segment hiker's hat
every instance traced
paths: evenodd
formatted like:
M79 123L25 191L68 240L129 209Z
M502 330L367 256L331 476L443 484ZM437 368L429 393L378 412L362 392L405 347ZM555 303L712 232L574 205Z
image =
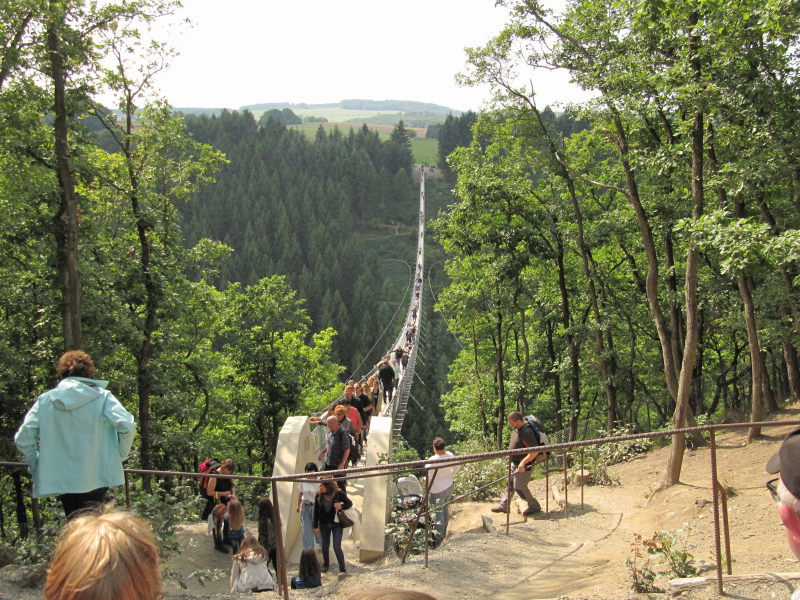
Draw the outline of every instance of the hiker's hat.
M800 498L800 427L786 435L779 451L770 458L766 466L766 471L773 474L779 473L781 480L788 491L792 493L795 497Z

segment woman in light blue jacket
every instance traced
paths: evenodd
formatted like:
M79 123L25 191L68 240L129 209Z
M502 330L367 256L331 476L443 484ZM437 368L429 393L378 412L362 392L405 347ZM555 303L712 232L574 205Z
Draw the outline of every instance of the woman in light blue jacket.
M135 433L134 418L105 387L109 382L91 379L97 370L88 354L79 350L66 352L58 362L58 373L62 379L56 387L41 395L27 414L15 437L15 443L24 456L33 477L33 497L58 495L68 518L77 511L102 503L109 487L124 484L122 461L128 457Z

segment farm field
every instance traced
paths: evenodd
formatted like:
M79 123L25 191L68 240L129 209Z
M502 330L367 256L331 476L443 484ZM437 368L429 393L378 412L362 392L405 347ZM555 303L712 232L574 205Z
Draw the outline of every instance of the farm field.
M309 108L301 108L291 107L292 112L300 117L320 117L325 118L331 123L340 123L355 120L364 119L380 115L402 115L401 111L362 110L346 109L335 107ZM266 110L251 110L257 120Z
M425 138L426 130L422 128L406 128L417 133L417 138L411 138L411 147L415 163L426 163L430 164L438 162L438 140ZM340 129L344 135L352 129L359 129L362 125L358 123L339 123L329 122L327 123L307 123L289 126L302 132L309 138L313 138L320 126L326 129ZM378 132L382 139L389 138L394 126L367 124L370 129Z

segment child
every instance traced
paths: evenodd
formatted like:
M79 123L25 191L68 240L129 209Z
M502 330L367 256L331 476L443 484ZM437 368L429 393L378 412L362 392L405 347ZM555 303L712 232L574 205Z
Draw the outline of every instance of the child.
M223 543L223 536L224 526L227 522L228 514L228 504L215 504L209 521L209 529L213 536L215 549L224 553L228 553L228 549Z
M258 541L268 554L269 560L275 568L277 574L276 548L274 530L274 510L271 502L266 496L259 501L258 524Z
M306 549L301 552L299 568L299 575L291 579L291 589L304 589L318 587L322 586L321 579L321 572L315 551L312 549Z
M267 553L254 536L249 535L242 540L240 553L234 554L230 577L231 593L242 592L257 592L275 590L275 583L267 567Z
M321 540L315 536L313 525L313 510L315 498L319 485L318 483L310 482L301 482L299 485L298 503L295 511L301 515L302 535L302 539L303 549L313 549L315 539L321 548ZM311 473L318 472L318 468L315 462L308 462L305 467L305 473Z
M228 504L228 515L229 537L231 542L232 552L234 554L238 553L240 544L244 536L244 514L242 504L237 500L231 500Z

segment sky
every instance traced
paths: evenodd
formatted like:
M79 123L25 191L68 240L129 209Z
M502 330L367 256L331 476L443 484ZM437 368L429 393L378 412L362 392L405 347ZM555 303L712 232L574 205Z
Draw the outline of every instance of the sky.
M269 102L311 103L335 103L345 99L397 99L436 103L456 110L481 109L489 95L488 87L459 87L454 74L465 69L465 47L482 45L499 32L508 19L506 9L494 6L494 0L404 0L400 2L384 0L184 0L184 6L177 17L190 19L193 25L177 29L159 24L154 37L167 38L179 54L156 81L161 92L175 107L213 107L238 108L244 105ZM540 80L537 75L537 97L543 104L578 99L564 76Z

